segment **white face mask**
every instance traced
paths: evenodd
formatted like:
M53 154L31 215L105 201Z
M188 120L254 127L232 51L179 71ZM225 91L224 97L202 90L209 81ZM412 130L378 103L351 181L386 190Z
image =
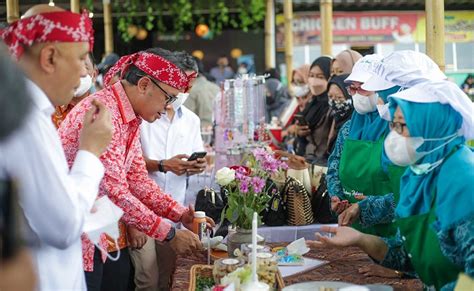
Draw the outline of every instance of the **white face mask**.
M389 121L391 121L391 117L389 109L389 103L382 105L377 104L376 106L379 114L382 119Z
M75 89L74 96L75 97L80 97L82 96L89 91L92 86L92 79L89 74L84 77L81 77L80 79L80 83L79 87Z
M418 165L414 165L419 159L443 147L458 137L458 133L448 136L440 138L426 139L422 137L405 137L392 130L385 139L384 144L384 148L387 155L391 162L401 167L412 165L410 168L417 175L428 173L442 163L443 159L430 164L431 163L426 163ZM440 141L442 140L447 140L446 142L427 152L418 152L417 150L425 141Z
M248 72L248 71L247 69L243 67L239 67L238 69L238 73L242 75L245 74L249 73Z
M177 99L171 104L175 112L176 111L184 104L184 103L187 99L189 97L189 93L178 93L177 95Z
M378 97L377 94L373 94L369 96L365 96L358 93L357 93L352 96L354 108L356 112L363 115L368 113L373 112L377 109L377 101Z
M120 251L117 240L120 235L118 225L119 220L123 214L123 210L114 204L107 196L103 196L94 202L94 208L97 210L93 213L89 213L86 215L83 230L96 247L107 254L108 258L114 261L118 260L120 256ZM99 244L101 233L105 233L115 240L115 244L118 251L116 258L111 257L106 250L102 249Z
M296 86L296 85L292 87L292 90L295 97L300 98L306 96L309 92L310 90L308 85Z

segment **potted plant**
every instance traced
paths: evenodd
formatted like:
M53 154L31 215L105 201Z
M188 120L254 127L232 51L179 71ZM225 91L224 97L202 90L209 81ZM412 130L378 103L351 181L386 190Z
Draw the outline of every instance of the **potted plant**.
M227 192L227 204L222 213L222 219L227 218L236 228L236 232L230 234L227 240L229 256L233 256L235 248L239 248L242 243L251 243L251 236L252 218L254 212L261 213L268 205L272 193L268 193L270 177L274 176L287 169L287 164L274 157L274 153L263 148L256 148L244 157L244 162L240 165L233 166L229 168L225 167L216 172L216 180L223 190ZM262 216L259 215L259 226L261 223ZM263 243L263 238L260 238L259 242Z

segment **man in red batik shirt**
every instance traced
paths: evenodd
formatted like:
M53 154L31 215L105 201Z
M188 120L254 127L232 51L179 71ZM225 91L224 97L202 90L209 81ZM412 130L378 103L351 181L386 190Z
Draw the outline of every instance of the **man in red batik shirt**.
M165 106L173 102L179 92L185 92L189 85L189 77L169 60L169 56L160 56L158 50L151 49L128 56L120 65L121 80L86 98L71 111L61 125L59 131L68 162L72 162L77 152L83 117L94 99L104 103L111 113L114 128L112 140L106 151L100 158L105 168L105 175L99 190L99 197L106 195L124 211L123 221L156 240L168 241L177 253L184 254L200 248L201 244L197 236L188 230L177 230L162 218L167 218L175 222L181 222L187 229L191 229L194 212L192 208L183 207L162 191L154 181L149 178L141 148L139 126L143 119L148 122L153 122L165 112ZM108 276L103 264L105 257L93 244L86 235L83 235L83 252L88 290L127 290L130 265L128 249L124 249L118 261L110 263L117 268L111 272L114 276ZM106 239L103 234L100 242L102 249L107 249ZM211 218L208 223L213 224Z

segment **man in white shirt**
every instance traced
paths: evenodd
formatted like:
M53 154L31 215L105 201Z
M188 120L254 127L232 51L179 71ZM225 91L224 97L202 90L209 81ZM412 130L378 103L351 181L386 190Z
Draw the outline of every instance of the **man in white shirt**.
M22 19L0 32L0 36L8 46L12 55L16 59L28 78L27 83L33 102L29 117L22 129L15 133L0 149L1 166L6 173L19 181L20 202L27 224L27 236L32 248L38 274L40 290L86 290L82 261L81 237L85 216L91 209L98 193L98 187L104 173L103 165L98 158L109 144L112 134L112 127L109 113L102 103L96 102L85 118L81 134L81 146L71 170L69 169L61 143L51 118L55 106L65 105L71 101L75 89L79 86L81 77L86 75L84 60L92 48L89 42L92 37L92 23L86 14L81 15L46 5L37 5L27 11Z
M188 95L187 93L180 93L177 100L166 108L166 115L152 123L141 123L140 137L149 175L165 192L170 194L178 203L185 204L185 197L187 176L200 173L206 168L206 159L200 159L193 162L185 160L194 152L200 152L204 151L199 117L183 105ZM149 238L143 246L134 244L133 237L130 243L137 248L130 253L135 266L135 278L136 290L161 290L168 289L170 275L173 270L176 257L172 249L166 245ZM174 52L180 61L176 65L182 69L189 75L197 73L197 64L191 56L183 52Z

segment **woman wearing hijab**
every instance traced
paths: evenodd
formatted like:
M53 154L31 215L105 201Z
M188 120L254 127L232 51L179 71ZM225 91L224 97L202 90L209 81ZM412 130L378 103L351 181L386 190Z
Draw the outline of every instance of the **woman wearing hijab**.
M355 203L360 196L354 194L361 193L366 196L371 195L381 195L393 192L389 187L387 174L382 170L382 159L383 137L389 133L388 122L380 117L376 107L378 97L385 98L387 94L399 90L393 87L386 92L379 92L378 96L373 92L362 90L361 85L372 76L368 72L368 68L372 63L382 60L376 54L362 58L355 66L353 72L345 81L350 82L349 91L353 98L354 111L350 120L341 127L332 153L329 158L327 175L326 179L329 193L331 197L332 210L339 215L348 208L350 203ZM355 207L357 211L364 213L366 202L362 201ZM350 225L353 221L343 222Z
M303 65L293 71L291 80L292 84L291 89L292 87L292 93L295 97L298 103L299 112L301 112L305 109L306 105L311 98L312 95L308 84L308 80L310 69L310 65Z
M459 273L463 272L474 278L474 211L473 204L474 182L474 154L471 148L465 145L466 138L474 138L473 104L469 99L455 84L448 81L437 81L423 83L390 96L390 103L393 110L390 135L386 138L384 146L388 157L394 164L409 167L401 179L401 193L400 200L394 212L398 229L397 234L393 237L385 238L364 234L348 227L322 229L335 234L332 238L322 237L320 243L339 247L358 246L383 266L403 271L415 271L425 285L432 286L438 290L453 290Z
M298 137L295 143L295 150L297 154L304 157L311 163L326 166L328 157L327 150L329 133L333 119L330 115L327 92L328 82L330 75L331 58L325 56L317 58L311 65L308 80L308 85L313 96L301 114L307 124L305 125L297 123L297 133Z
M341 52L334 58L332 65L331 74L331 75L335 75L350 74L352 71L352 69L355 64L358 60L362 58L362 55L356 51L352 50L345 50Z
M290 97L288 93L287 89L280 81L276 79L271 78L265 81L266 91L266 122L270 124L272 117L279 117L284 109L290 101Z
M329 135L328 144L328 155L333 151L336 140L338 133L343 125L350 119L353 111L352 99L351 95L347 92L346 86L347 84L343 81L350 75L346 74L342 74L344 75L334 76L330 79L328 87L328 103L330 108L333 121Z

